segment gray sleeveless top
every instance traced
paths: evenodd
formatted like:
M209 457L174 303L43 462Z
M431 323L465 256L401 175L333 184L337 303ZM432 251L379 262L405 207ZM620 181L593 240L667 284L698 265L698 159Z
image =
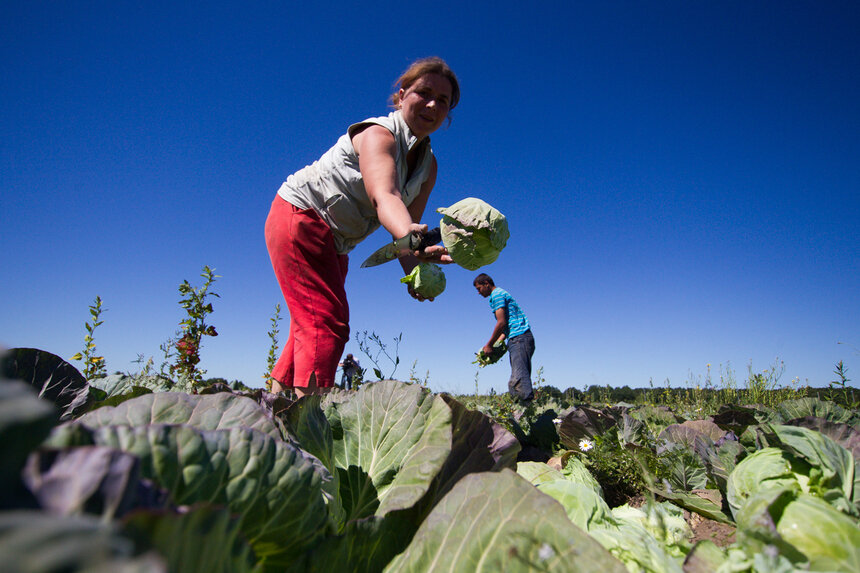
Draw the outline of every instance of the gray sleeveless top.
M395 159L401 195L407 207L416 198L429 175L433 157L429 137L419 143L404 120L400 111L396 110L387 116L368 119L350 126L345 134L320 159L289 176L278 191L278 195L300 209L314 209L329 226L334 237L336 249L339 254L346 254L381 225L368 197L359 168L358 156L350 139L361 128L370 124L380 125L393 133L396 144L396 155ZM416 167L409 180L406 179L408 169L406 159L407 152L416 144L420 145Z

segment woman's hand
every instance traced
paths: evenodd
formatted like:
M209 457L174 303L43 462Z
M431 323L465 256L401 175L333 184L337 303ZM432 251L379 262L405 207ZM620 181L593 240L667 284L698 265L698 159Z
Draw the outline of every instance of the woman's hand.
M411 285L407 285L409 294L415 299L421 302L425 301L433 301L435 297L425 297L418 293L413 289Z
M441 264L449 264L453 262L453 260L448 253L447 249L441 245L435 245L426 248L424 251L416 251L412 254L420 261L423 262Z
M427 224L414 223L410 223L408 228L410 233L415 233L419 234L423 236L428 232L429 228Z

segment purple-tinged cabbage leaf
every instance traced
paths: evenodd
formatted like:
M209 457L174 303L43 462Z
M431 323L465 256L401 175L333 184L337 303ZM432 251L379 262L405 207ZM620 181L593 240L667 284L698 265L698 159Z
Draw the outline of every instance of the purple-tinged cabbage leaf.
M607 412L583 406L575 408L562 416L562 421L557 430L560 442L568 449L576 449L581 439L592 439L603 434L616 426L616 419Z
M101 407L80 417L79 421L89 427L124 425L129 426L143 426L151 424L183 424L205 430L225 429L235 427L244 427L261 431L273 437L281 438L283 434L280 423L271 417L270 413L250 398L228 393L220 393L208 395L191 395L179 392L159 392L141 396L124 402L114 407Z
M0 358L0 378L23 381L36 389L39 397L54 403L61 411L61 420L72 419L88 409L94 401L90 394L90 388L84 376L72 365L58 356L42 350L30 348L14 348L5 352Z
M21 481L21 472L29 455L49 434L60 418L57 408L49 402L38 398L36 390L24 382L0 378L0 508L12 508L20 506L19 502L28 495Z
M139 494L145 486L141 483L138 457L119 450L101 446L85 446L62 449L50 449L38 450L29 457L23 478L28 488L34 495L42 508L58 514L71 515L86 513L100 515L106 519L120 518L130 510L140 508Z
M171 504L188 505L204 503L226 506L237 515L242 533L252 546L258 558L272 565L285 564L302 552L322 533L327 519L322 484L331 477L317 459L282 440L252 429L236 426L221 430L203 430L184 425L151 424L136 426L102 426L92 431L94 443L131 453L140 460L141 474L169 492ZM301 536L294 535L295 531L303 531Z

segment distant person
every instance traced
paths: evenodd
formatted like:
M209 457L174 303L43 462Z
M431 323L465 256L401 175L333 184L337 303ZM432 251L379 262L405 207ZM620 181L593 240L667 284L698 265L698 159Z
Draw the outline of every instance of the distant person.
M272 265L290 313L290 335L271 375L273 393L292 387L298 396L326 393L333 387L337 366L349 336L349 311L345 288L349 251L381 225L397 240L411 233L426 234L428 226L420 222L437 177L437 162L431 149L429 136L445 123L460 97L459 83L454 73L442 59L433 57L415 61L397 80L391 99L395 111L386 116L371 118L352 125L320 159L287 177L274 199L265 226L265 238ZM399 259L404 272L408 274L419 262L452 263L444 246L433 246L420 253L407 254ZM333 105L354 95L352 86L347 84L331 95ZM409 286L409 294L420 301L426 300Z
M483 272L474 279L473 284L481 296L488 297L491 309L497 320L489 340L482 350L487 355L492 354L494 344L503 338L507 340L507 347L512 371L509 383L509 393L516 400L524 404L532 403L534 396L531 380L531 360L535 350L535 343L528 319L515 299L505 290L495 286L493 279Z
M342 370L342 388L346 390L352 390L357 381L360 379L362 370L358 361L354 357L350 352L339 365Z

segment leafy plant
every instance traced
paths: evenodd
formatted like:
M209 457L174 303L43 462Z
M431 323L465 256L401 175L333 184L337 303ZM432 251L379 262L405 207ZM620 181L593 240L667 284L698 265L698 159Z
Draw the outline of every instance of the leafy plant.
M642 477L642 466L636 459L632 451L622 446L615 432L607 432L601 435L595 436L593 440L593 447L584 452L581 448L578 454L586 467L603 487L607 502L611 507L622 505L645 490L645 484Z
M513 397L507 392L498 394L492 389L489 396L490 405L487 412L490 416L505 427L510 431L514 430L513 420L516 410L517 404Z
M416 359L413 363L409 373L408 380L410 383L417 384L426 388L428 386L430 374L429 370L427 370L423 379L418 375L416 370L418 361Z
M145 376L152 375L153 373L154 358L152 357L147 358L142 354L138 354L136 359L131 362L137 364L139 369L139 374ZM129 376L134 375L130 372L125 373Z
M95 329L104 322L100 319L102 311L102 301L100 296L96 296L94 304L89 307L92 323L86 321L85 326L87 333L85 336L83 351L76 354L70 358L73 360L83 361L84 367L83 374L86 379L91 379L107 375L105 358L96 354L96 345L94 339Z
M371 361L374 365L373 371L378 380L392 379L396 371L400 361L399 352L399 346L402 339L402 333L393 339L394 343L393 357L389 353L387 345L383 342L378 334L372 331L369 335L366 330L361 333L356 333L356 340L360 349ZM382 367L379 363L380 356L384 356L394 366L389 375L384 377Z
M268 333L269 338L271 342L268 353L267 360L267 368L263 376L267 390L271 392L273 378L271 377L271 373L275 366L277 359L279 326L279 322L281 318L280 313L280 304L278 303L275 308L275 315L270 319L271 323L271 328Z
M838 379L830 382L830 387L838 387L843 389L847 386L850 381L846 374L847 369L845 368L842 359L836 365L836 369L832 372L837 375Z
M459 481L426 518L405 551L394 559L384 571L414 571L447 570L529 572L536 571L559 572L575 570L613 573L626 571L624 566L566 517L564 508L512 471L506 469L493 474L470 474Z
M180 322L181 330L176 334L176 338L170 342L175 350L174 362L170 367L171 374L179 377L180 381L195 386L201 382L206 371L199 368L201 344L203 336L218 336L215 327L206 323L206 317L213 312L212 302L207 302L208 297L220 297L216 292L210 292L211 286L219 276L214 274L214 270L207 265L200 276L204 278L204 284L200 287L194 287L186 279L179 287L179 291L184 297L178 302L186 311L187 317Z
M777 360L772 368L763 370L762 372L754 372L751 363L748 366L749 375L747 383L747 392L748 400L752 403L760 403L764 404L769 403L768 396L768 391L775 388L785 369L784 362Z
M507 352L507 346L505 340L502 338L497 340L491 348L492 352L488 355L484 352L483 348L476 353L476 360L471 363L473 364L477 364L480 369L489 365L497 363Z
M735 467L728 480L727 498L735 516L748 498L760 490L775 487L789 487L823 499L844 513L860 518L860 509L855 505L854 496L855 462L852 453L821 432L803 427L773 424L762 428L768 444L772 444L749 455Z

